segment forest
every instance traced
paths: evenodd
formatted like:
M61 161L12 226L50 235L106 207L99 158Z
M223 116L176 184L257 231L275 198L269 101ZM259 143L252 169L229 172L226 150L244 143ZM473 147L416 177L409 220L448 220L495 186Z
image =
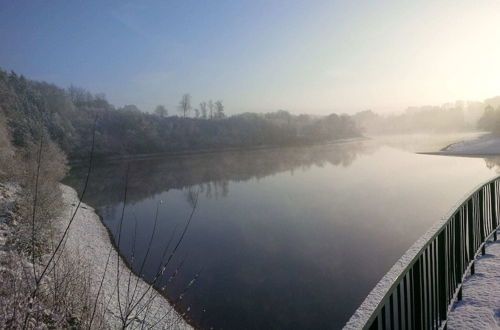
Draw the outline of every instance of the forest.
M494 98L488 99L488 103L484 110L484 114L483 115L478 122L478 128L494 133L496 135L500 135L500 96Z
M15 147L22 147L37 139L37 136L46 132L72 160L88 156L95 121L95 156L131 155L150 153L162 153L213 149L295 145L327 142L338 139L356 137L361 135L360 131L352 118L347 115L338 115L333 113L327 116L294 115L282 110L265 114L245 113L229 116L225 115L223 101L203 102L198 107L194 108L189 94L183 95L179 103L178 114L169 116L166 108L160 104L153 113L144 112L134 105L116 107L109 103L102 94L94 95L83 89L72 86L66 89L61 88L53 84L31 80L15 73L0 70L0 108L7 120Z

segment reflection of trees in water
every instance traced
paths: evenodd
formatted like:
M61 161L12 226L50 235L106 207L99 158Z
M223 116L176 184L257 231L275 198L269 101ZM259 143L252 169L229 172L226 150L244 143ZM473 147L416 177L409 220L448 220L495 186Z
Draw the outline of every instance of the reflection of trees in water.
M306 170L313 166L322 167L326 165L342 166L346 167L352 164L359 154L370 152L374 147L370 144L361 142L339 144L246 151L227 152L202 155L195 155L135 161L130 161L129 192L130 203L134 203L172 189L184 190L187 201L196 190L208 198L215 198L226 197L229 192L229 181L240 182L252 179L260 179L277 173L289 171L292 175L298 169ZM126 162L117 163L97 164L93 169L86 201L95 207L99 207L120 204L123 188ZM86 169L74 168L65 182L77 189L81 186L82 174Z
M226 197L229 192L229 180L214 180L209 182L201 183L197 185L200 193L205 195L205 197L218 199L220 197ZM188 187L189 193L190 195L193 187Z

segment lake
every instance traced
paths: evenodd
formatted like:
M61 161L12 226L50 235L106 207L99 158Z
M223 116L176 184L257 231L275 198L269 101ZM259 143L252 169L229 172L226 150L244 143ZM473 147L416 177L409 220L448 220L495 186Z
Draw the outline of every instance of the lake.
M118 162L96 165L92 172L89 189L84 201L96 208L116 242L121 222L120 251L137 272L148 255L142 268L145 278L151 280L157 272L167 246L170 252L186 227L186 233L167 269L166 276L158 286L165 287L166 296L178 303L196 326L208 329L340 329L377 282L410 246L437 221L462 197L480 183L495 176L498 170L494 160L416 154L415 151L436 151L450 143L462 139L462 135L378 137L363 141L317 146L234 152L133 161L127 164ZM82 169L74 168L67 182L78 190L83 180ZM124 216L121 220L127 168L128 172L128 191ZM190 224L185 226L195 205ZM166 280L173 273L177 273L171 282ZM198 275L198 279L190 287L189 282Z

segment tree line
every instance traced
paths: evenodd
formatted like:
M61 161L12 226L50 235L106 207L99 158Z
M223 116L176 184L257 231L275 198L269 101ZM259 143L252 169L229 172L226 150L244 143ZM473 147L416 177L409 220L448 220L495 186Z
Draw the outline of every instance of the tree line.
M199 108L193 108L191 102L191 96L188 92L182 96L178 106L178 110L183 118L189 117L191 115L191 111L193 111L193 117L199 119L222 119L226 117L224 110L224 106L221 100L214 101L210 100L208 102L204 101L199 104ZM169 113L168 109L163 105L157 105L153 113L162 118L168 117Z
M103 94L93 94L81 88L73 86L65 89L49 83L31 80L15 73L0 70L0 110L7 119L13 142L17 146L23 146L36 137L42 127L50 136L72 158L80 158L88 155L93 122L97 116L95 155L100 156L187 151L210 149L292 145L325 142L338 139L360 136L360 131L351 116L332 114L325 116L295 115L283 110L269 113L245 113L226 116L223 101L202 101L198 107L193 107L191 94L183 94L178 106L178 115L169 116L168 109L162 105L157 106L153 113L144 112L134 105L116 107L109 103Z

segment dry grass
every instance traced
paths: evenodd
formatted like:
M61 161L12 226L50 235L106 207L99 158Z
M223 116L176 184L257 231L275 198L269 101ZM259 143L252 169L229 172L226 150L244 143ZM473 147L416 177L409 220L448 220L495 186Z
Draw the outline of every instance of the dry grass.
M67 170L65 154L50 139L42 130L40 143L30 145L18 151L10 144L10 137L4 121L0 119L0 180L19 183L19 185L0 186L0 199L14 205L0 221L0 308L0 329L61 329L69 328L80 329L101 328L106 325L102 319L103 312L102 303L94 297L90 288L92 279L88 263L80 255L70 254L62 249L56 253L55 247L62 238L60 232L54 227L53 220L59 216L62 206L61 192L58 185L65 175ZM39 276L52 254L56 254L53 262L49 265L45 276ZM93 318L96 326L89 326Z
M166 276L165 271L182 240L196 208L197 194L193 194L193 211L186 223L181 236L175 243L171 251L165 250L164 257L168 256L151 284L144 283L142 278L136 276L126 267L118 254L111 248L105 265L98 265L100 273L96 275L88 257L79 254L78 248L66 248L71 226L78 212L85 188L66 222L61 227L59 219L68 217L60 212L67 209L59 184L67 172L65 155L41 129L39 141L20 150L15 150L8 142L8 133L3 122L0 122L0 138L7 138L7 143L0 143L1 179L18 182L17 186L0 186L0 194L2 189L16 189L17 193L8 193L15 205L4 224L0 219L0 236L6 236L8 240L0 239L0 329L50 329L163 328L178 328L183 321L168 303L157 303L158 299L163 299L153 287L158 280ZM92 167L92 155L91 151L86 187ZM124 210L127 203L124 197ZM102 287L105 282L107 290Z
M89 329L90 319L93 318L95 326L91 329L102 329L105 324L103 318L104 312L100 303L97 307L97 311L92 317L92 312L94 305L94 298L90 289L91 285L91 275L83 259L78 256L63 255L60 260L40 284L40 288L36 296L32 298L35 281L32 264L28 262L26 258L14 251L0 251L0 329Z

